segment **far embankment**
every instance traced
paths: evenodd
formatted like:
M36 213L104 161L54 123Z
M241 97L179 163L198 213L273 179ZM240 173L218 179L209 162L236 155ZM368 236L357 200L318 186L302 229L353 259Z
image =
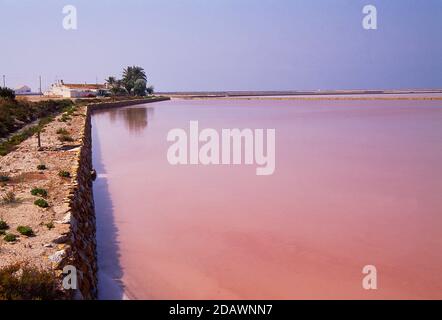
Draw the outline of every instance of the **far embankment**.
M172 98L195 99L215 99L213 98L221 99L225 98L230 99L274 99L283 100L442 100L442 89L409 89L405 90L325 90L303 91L210 91L180 92L162 92L161 94Z

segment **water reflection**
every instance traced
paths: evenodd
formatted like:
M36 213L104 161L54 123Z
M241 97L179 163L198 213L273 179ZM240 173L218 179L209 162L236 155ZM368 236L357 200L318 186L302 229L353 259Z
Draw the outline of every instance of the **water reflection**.
M136 107L134 108L114 109L106 110L107 113L111 122L114 123L117 121L123 121L125 126L131 134L138 134L148 127L149 119L152 119L154 114L154 107ZM96 112L101 114L101 111Z
M137 133L144 130L147 127L148 123L148 117L147 108L131 108L127 109L119 110L119 114L121 114L125 122L125 124L130 133Z

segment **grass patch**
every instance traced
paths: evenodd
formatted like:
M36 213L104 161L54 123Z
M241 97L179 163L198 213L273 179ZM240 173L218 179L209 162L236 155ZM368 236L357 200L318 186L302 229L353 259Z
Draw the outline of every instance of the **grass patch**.
M17 226L17 231L21 234L29 237L34 236L34 232L31 227L27 226L19 226L18 228Z
M59 128L56 132L58 134L67 135L70 133L64 128Z
M5 235L3 239L7 242L15 242L17 240L17 236L13 234L9 233Z
M38 206L39 207L44 208L48 208L49 206L48 202L46 200L42 199L38 199L34 201L34 204Z
M31 194L35 196L46 197L47 197L48 193L47 190L40 188L35 188L31 190Z
M72 119L67 113L63 113L63 114L59 120L58 121L62 122L66 122L71 120Z
M59 172L59 176L64 178L68 178L71 177L70 173L67 171L62 170L60 171Z
M74 105L70 105L72 106L68 106L63 110L66 115L69 116L73 115L77 110L77 107Z
M62 298L62 293L59 288L57 278L54 272L23 264L13 264L0 269L0 300L54 300Z

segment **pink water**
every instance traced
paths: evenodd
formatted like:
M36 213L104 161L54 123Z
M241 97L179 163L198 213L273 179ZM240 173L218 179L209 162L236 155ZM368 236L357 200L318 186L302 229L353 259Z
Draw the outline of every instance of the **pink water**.
M99 175L94 187L97 219L101 298L168 299L325 299L390 299L419 298L442 299L442 103L411 101L294 101L176 100L96 113L93 118L94 165ZM173 128L188 128L190 120L198 120L201 128L276 128L276 172L270 176L256 176L254 166L171 166L167 160L167 132ZM364 290L362 269L366 264L377 267L378 290Z

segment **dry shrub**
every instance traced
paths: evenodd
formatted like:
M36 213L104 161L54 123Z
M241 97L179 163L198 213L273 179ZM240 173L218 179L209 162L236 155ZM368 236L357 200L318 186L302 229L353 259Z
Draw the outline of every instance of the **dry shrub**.
M53 272L25 264L16 263L16 264L11 265L0 268L0 300L54 300L62 298L62 293L58 286L58 282L57 278Z

